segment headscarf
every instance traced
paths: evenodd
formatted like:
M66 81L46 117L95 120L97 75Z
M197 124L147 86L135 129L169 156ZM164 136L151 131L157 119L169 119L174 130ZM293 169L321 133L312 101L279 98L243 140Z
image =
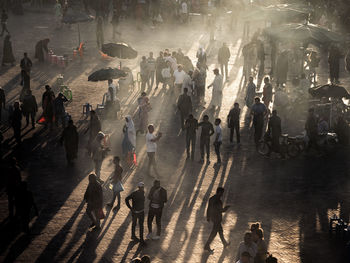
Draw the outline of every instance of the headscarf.
M136 132L135 128L134 123L130 115L127 115L126 118L128 121L126 123L127 130L128 134L128 138L130 142L133 146L135 149L136 147Z

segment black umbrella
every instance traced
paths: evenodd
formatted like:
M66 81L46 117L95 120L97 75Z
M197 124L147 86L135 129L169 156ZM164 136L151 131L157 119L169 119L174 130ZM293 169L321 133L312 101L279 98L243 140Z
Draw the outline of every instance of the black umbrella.
M339 98L343 98L350 99L350 95L346 89L344 87L336 85L331 84L327 84L325 85L317 86L317 87L309 89L309 93L314 97L322 98L323 97Z
M62 19L62 23L71 24L76 24L78 25L78 29L79 45L81 40L80 35L80 28L79 23L85 22L89 22L94 20L94 17L83 12L78 10L68 9L66 13L63 17Z
M122 59L133 59L137 57L138 53L138 52L129 45L125 43L106 43L108 44L103 44L102 47L101 51L111 57L116 57Z
M122 70L115 68L106 68L96 71L90 75L89 74L88 81L98 82L96 81L104 81L110 79L117 79L121 77L125 77L127 74Z

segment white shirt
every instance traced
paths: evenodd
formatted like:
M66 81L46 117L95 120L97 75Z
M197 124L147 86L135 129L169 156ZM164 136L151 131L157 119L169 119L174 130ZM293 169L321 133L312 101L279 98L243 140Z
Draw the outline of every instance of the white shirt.
M188 10L186 1L185 3L184 1L181 5L182 9L182 13L185 14L187 14Z
M175 80L175 84L182 84L186 76L186 74L183 70L179 71L177 69L174 73Z
M164 58L167 63L168 60L171 64L171 68L172 66L173 71L177 70L177 63L176 59L170 56L168 56Z
M219 125L215 126L216 137L217 135L218 139L217 141L219 142L222 142L222 130L221 125Z
M250 247L246 246L244 242L241 242L238 249L237 258L239 259L242 253L246 251L251 255L250 262L250 263L254 263L254 257L256 256L257 250L257 245L253 242Z
M156 142L155 142L150 141L156 139L156 137L153 132L152 134L148 132L147 131L146 140L146 148L147 152L156 152L157 148L157 146Z
M171 78L171 68L169 67L162 69L162 72L161 73L163 78Z

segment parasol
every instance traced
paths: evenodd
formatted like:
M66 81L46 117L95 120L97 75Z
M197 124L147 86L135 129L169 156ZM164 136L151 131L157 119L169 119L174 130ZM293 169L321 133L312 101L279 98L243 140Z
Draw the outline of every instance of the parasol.
M344 87L336 85L331 84L327 84L325 85L321 85L314 88L310 88L309 91L310 94L314 97L323 98L321 97L341 98L339 99L343 98L350 99L350 95L346 89Z
M105 68L96 71L90 75L89 74L88 81L98 82L96 81L104 81L110 79L117 79L121 77L125 77L127 74L122 70L115 68Z
M133 59L137 57L138 53L138 52L129 45L125 43L108 43L102 45L102 52L108 55L108 56L115 57L122 59Z
M62 19L62 23L69 24L77 24L78 26L78 30L79 46L81 41L80 34L80 28L79 23L85 22L89 22L95 19L94 18L94 17L83 12L78 10L74 10L70 8L71 9L68 9L66 13L63 17Z
M339 42L343 41L343 37L339 34L319 25L312 24L306 23L308 24L289 23L291 24L287 24L276 26L264 29L265 33L269 35L279 39L292 40L303 41L303 42L307 41L318 44L328 44L331 42Z

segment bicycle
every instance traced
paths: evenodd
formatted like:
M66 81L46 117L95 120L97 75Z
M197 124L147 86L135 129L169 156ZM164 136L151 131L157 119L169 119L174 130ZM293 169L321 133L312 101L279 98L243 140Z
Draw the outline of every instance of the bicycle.
M279 152L283 157L287 155L291 158L298 156L301 151L301 149L296 142L298 142L292 137L288 137L288 134L281 134L280 139ZM272 152L276 151L273 149L272 142L272 138L267 134L265 134L264 139L259 142L257 149L258 153L264 156L269 156Z

